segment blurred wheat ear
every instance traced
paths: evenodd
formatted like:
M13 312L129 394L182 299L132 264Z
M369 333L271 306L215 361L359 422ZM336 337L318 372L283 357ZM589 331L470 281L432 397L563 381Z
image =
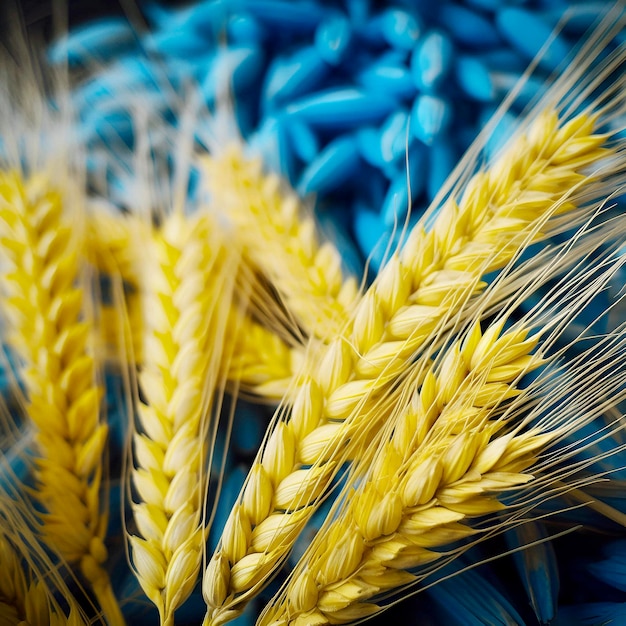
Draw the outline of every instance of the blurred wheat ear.
M71 564L76 564L90 584L111 624L120 624L124 621L112 591L105 565L108 553L104 543L107 524L107 504L102 499L102 459L109 429L100 419L101 390L91 344L93 329L85 303L85 275L81 270L84 240L75 220L77 196L73 195L69 178L54 185L45 172L24 176L14 171L0 174L0 204L1 253L5 264L1 280L5 296L6 342L18 357L26 398L24 410L36 429L38 456L36 464L36 496L43 508L42 530L49 545Z
M349 312L357 299L358 285L353 277L342 279L341 255L331 242L318 243L316 222L311 214L307 215L304 206L295 193L274 174L264 174L262 162L245 157L239 147L232 146L216 154L208 155L201 160L201 166L212 202L238 229L238 235L251 262L272 284L297 322L309 336L328 340L340 332L347 321Z

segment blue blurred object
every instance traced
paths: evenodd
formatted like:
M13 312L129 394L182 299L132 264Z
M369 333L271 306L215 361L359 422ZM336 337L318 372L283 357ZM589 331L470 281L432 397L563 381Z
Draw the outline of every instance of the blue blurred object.
M548 534L543 523L531 521L507 531L505 538L510 549L515 550L513 557L517 570L538 620L542 624L550 623L556 614L559 589L559 576L555 551L551 543L547 540Z

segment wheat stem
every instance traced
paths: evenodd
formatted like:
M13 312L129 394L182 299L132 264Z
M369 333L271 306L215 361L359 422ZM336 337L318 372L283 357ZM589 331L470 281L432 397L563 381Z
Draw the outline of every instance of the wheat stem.
M110 590L110 583L104 565L107 555L104 539L108 519L100 500L102 461L108 430L99 418L101 391L96 382L96 366L88 345L92 328L82 311L84 294L80 285L82 244L68 214L69 192L63 195L52 187L46 175L32 176L26 180L15 172L0 174L0 246L5 267L2 279L6 294L7 342L22 361L21 372L27 398L26 412L36 428L36 439L39 455L36 468L37 496L45 509L42 515L43 531L47 544L70 563L77 564L100 601L110 624L124 624L120 610Z
M526 246L551 230L551 217L575 209L576 188L593 188L593 180L581 172L598 164L611 153L606 136L593 134L594 119L584 114L562 123L553 109L537 117L525 135L519 136L489 169L477 173L468 183L460 201L449 200L439 212L429 233L421 223L414 228L401 252L392 256L370 289L357 304L344 334L331 341L307 366L287 420L279 421L250 473L240 501L231 514L218 549L205 573L204 586L224 590L224 594L205 593L208 609L205 624L220 624L237 614L281 562L334 475L337 464L356 453L348 444L358 433L360 443L381 427L381 417L378 405L410 362L447 319L459 314L467 300L483 291L482 275L503 268ZM255 528L272 523L272 541L261 547L255 546Z

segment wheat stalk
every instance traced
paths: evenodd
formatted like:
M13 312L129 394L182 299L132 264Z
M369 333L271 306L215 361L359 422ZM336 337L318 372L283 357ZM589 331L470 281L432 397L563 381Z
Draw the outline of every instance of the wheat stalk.
M201 565L205 535L203 504L207 482L207 447L208 417L214 402L218 402L219 377L226 324L236 271L236 252L227 253L211 220L202 212L188 218L177 212L164 218L161 226L151 234L147 242L136 242L144 251L141 285L144 316L144 363L139 375L141 398L137 407L137 430L133 437L134 448L132 478L135 495L132 507L138 534L129 536L134 569L141 587L158 609L162 625L174 624L174 612L192 592Z
M370 289L357 304L346 331L329 344L306 369L287 420L279 421L249 476L242 495L227 524L220 544L205 573L204 588L208 608L205 624L220 624L234 617L279 564L331 480L337 464L354 453L344 447L357 432L361 441L381 426L378 403L420 348L436 333L441 324L459 312L468 298L484 290L480 277L503 267L526 246L562 224L549 218L575 209L576 189L598 195L604 187L581 172L595 167L612 152L606 136L593 133L595 119L583 113L561 124L556 110L548 110L534 120L527 133L518 137L492 167L473 176L458 204L450 199L440 210L429 233L421 223L414 228L401 252L392 256ZM252 538L256 526L272 523L272 542L257 549Z
M81 284L82 242L72 227L68 210L71 206L70 193L61 194L44 175L31 175L27 180L15 172L2 172L0 176L0 247L4 266L2 285L6 294L4 311L7 322L7 343L22 360L21 375L27 398L26 413L36 428L36 442L39 456L36 467L37 496L46 511L42 515L44 537L49 546L70 563L80 565L81 572L89 582L111 624L123 624L123 618L112 592L108 575L104 567L107 555L104 539L108 517L100 500L103 455L107 436L107 426L99 418L101 391L96 382L96 368L89 344L92 327L83 313L84 294Z
M305 214L301 202L293 191L288 191L275 174L265 174L260 159L247 159L238 147L231 146L218 154L202 157L201 165L212 200L239 229L238 234L253 265L266 275L278 292L286 305L309 335L327 339L334 336L343 328L358 294L358 285L353 278L343 279L340 254L332 243L319 244L314 216Z

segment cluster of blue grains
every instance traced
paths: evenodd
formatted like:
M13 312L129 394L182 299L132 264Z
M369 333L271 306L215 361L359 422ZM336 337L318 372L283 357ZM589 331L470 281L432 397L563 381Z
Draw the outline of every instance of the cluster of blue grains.
M152 4L144 7L148 28L143 34L121 17L109 17L79 28L54 45L49 52L51 61L90 71L74 90L73 102L79 116L81 141L88 147L88 165L94 179L107 179L109 196L124 207L130 194L128 171L109 157L125 154L134 141L133 122L135 108L146 104L174 124L177 99L191 83L198 85L203 102L210 110L224 97L232 98L238 129L252 153L261 155L268 167L284 176L303 197L314 199L319 220L339 245L348 269L359 275L368 258L375 273L410 209L410 222L419 217L470 144L550 36L552 44L486 147L489 154L509 135L521 110L541 94L551 74L558 71L575 42L594 21L606 2L568 2L564 0L398 0L393 2L285 0L206 0L177 9ZM441 624L476 626L480 624L547 624L556 619L561 569L561 604L585 606L559 610L558 624L626 623L626 609L622 609L626 563L624 547L603 559L591 549L604 544L593 534L581 558L575 558L575 539L540 544L507 560L456 576L405 602L371 623ZM270 413L247 404L239 408L232 441L226 442L226 431L218 432L218 454L213 467L225 469L224 481L208 548L212 551L264 433ZM538 521L508 533L499 547L501 552L544 539L546 527ZM177 623L197 623L204 604L197 592L177 616ZM155 619L157 615L140 600L123 606L129 620ZM122 598L140 597L136 583L128 575L117 590ZM550 35L567 8L575 15L557 36ZM255 602L235 624L252 624L260 606ZM490 555L479 546L464 557L463 566ZM612 532L617 528L590 516L590 521ZM109 410L114 417L120 402L111 396ZM579 589L586 576L584 597L568 589ZM303 551L306 532L295 553ZM123 553L117 565L123 570Z

